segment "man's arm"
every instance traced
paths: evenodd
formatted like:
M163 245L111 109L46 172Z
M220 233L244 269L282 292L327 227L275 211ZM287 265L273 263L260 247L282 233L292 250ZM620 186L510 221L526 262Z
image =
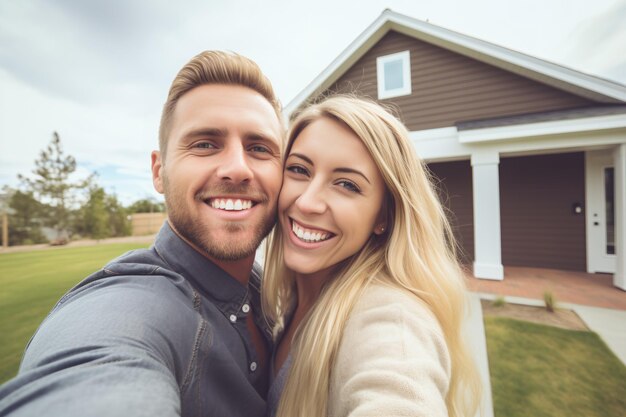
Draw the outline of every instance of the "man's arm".
M28 346L17 377L0 388L0 415L23 416L41 415L50 416L171 416L180 415L180 389L191 360L191 354L200 324L188 298L165 278L157 276L119 276L97 281L64 300L42 324Z

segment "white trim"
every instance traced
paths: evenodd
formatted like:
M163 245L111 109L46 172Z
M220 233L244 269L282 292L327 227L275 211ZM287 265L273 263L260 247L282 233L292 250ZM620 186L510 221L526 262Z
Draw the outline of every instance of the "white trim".
M410 51L405 51L378 57L376 61L377 67L377 82L378 100L408 95L412 94L411 66L410 65ZM394 89L385 89L385 65L390 62L400 60L402 64L402 86Z
M499 169L499 156L497 152L478 152L472 156L473 223L474 227L474 276L478 278L495 279L503 279L503 268L501 258L501 235L500 212Z
M409 132L409 138L414 142L433 140L437 140L448 139L452 138L456 140L458 139L458 131L456 127L444 127L446 128L426 129L427 130L413 131Z
M612 153L610 149L585 152L585 223L586 243L587 273L615 273L616 256L607 254L606 249L607 241L606 228L607 220L606 216L604 170L614 164Z
M496 151L502 156L525 155L554 152L569 152L612 147L626 142L626 128L616 129L609 128L611 125L603 125L597 122L595 130L582 133L576 132L557 134L548 134L545 130L542 135L530 139L524 136L516 137L515 130L525 131L527 125L509 126L511 137L496 141L476 142L469 142L461 143L459 138L460 134L456 127L451 127L409 132L409 137L419 156L429 162L437 162L464 159L469 159L475 152Z
M577 132L583 132L604 130L626 128L626 114L613 115L581 118L577 119L563 120L494 127L462 131L458 132L459 142L464 143L472 143L503 140L509 140L522 138L546 136Z
M626 291L626 143L623 143L614 150L614 157L615 199L615 246L616 266L613 283L617 287Z
M346 71L377 42L386 34L390 25L383 17L384 13L369 26L335 59L285 107L284 112L287 118L303 103L310 97L324 90L328 87Z
M500 161L499 153L495 150L491 149L482 149L472 153L471 158L471 166L490 165L498 165Z
M474 262L473 267L473 273L474 277L482 279L497 280L504 280L503 264L496 264L478 263Z
M389 31L393 30L470 57L497 67L581 96L594 100L613 103L626 102L626 86L564 67L515 51L440 27L386 9L373 23L369 26L303 90L286 106L285 111L288 116L311 96L325 89L338 79L362 56Z

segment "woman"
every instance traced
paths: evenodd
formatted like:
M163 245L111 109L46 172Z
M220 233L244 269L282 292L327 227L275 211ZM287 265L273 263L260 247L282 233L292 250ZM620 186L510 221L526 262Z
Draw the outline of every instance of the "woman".
M455 259L452 234L425 168L414 153L404 126L378 104L358 98L337 95L305 109L295 120L289 134L284 169L284 180L278 204L278 224L268 243L263 292L265 313L277 324L277 347L272 365L274 378L267 407L279 417L367 415L455 416L468 415L476 410L479 382L461 334L465 290L462 273Z

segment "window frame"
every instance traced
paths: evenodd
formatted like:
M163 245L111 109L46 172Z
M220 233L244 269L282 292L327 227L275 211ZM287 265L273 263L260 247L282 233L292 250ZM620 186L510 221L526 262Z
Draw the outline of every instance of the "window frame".
M410 50L399 52L383 56L377 57L377 75L378 99L384 99L402 96L410 95L412 92L411 67L410 62ZM392 61L396 61L400 59L402 62L402 77L403 85L402 87L389 90L385 89L385 64Z

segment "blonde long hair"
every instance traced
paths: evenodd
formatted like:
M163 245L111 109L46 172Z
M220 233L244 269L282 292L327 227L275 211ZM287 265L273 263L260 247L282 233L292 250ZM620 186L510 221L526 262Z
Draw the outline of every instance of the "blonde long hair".
M355 303L372 279L402 289L421 299L435 315L443 331L452 362L451 380L446 400L449 415L454 417L474 414L477 407L480 385L474 364L461 334L466 294L463 273L456 259L454 239L443 209L432 186L428 172L410 144L406 127L379 105L371 101L350 96L334 96L307 108L295 119L288 135L286 156L300 133L315 120L327 118L346 125L362 140L382 174L387 190L387 231L381 236L372 235L361 250L343 263L335 278L326 285L313 307L296 331L291 349L292 363L278 409L277 417L310 416L326 416L330 375L346 321ZM281 327L285 316L296 302L295 279L293 272L286 268L283 261L283 234L279 222L268 240L262 296L265 313Z

